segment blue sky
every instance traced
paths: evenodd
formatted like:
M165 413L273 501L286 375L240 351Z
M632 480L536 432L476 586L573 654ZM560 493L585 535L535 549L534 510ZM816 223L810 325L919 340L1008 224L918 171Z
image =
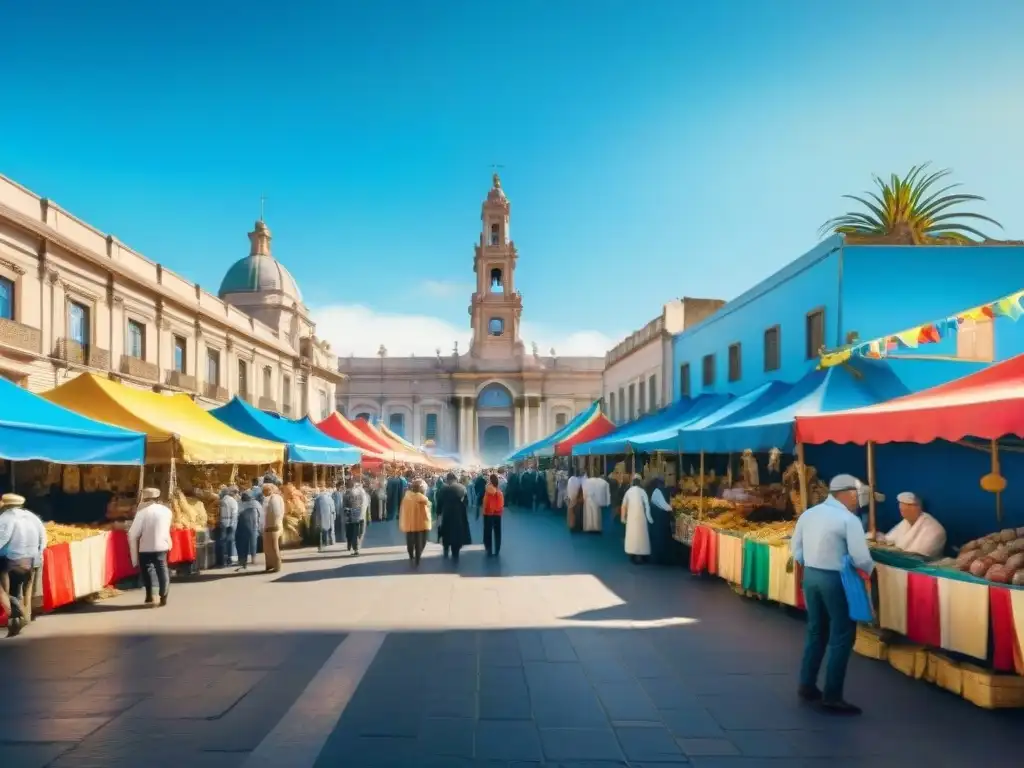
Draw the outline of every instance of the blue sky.
M272 3L230 1L158 3L58 1L7 6L0 21L0 171L214 292L230 262L243 256L263 191L276 254L296 276L324 334L343 352L372 353L382 341L398 353L429 352L466 333L474 241L492 164L499 163L513 209L512 232L520 251L517 285L524 295L524 335L561 352L595 352L659 314L660 303L680 295L731 298L813 246L821 221L847 208L839 196L868 188L871 176L931 160L990 201L980 209L1003 222L1007 236L1024 238L1021 74L1024 70L1024 3L988 0L937 6L934 2L729 0L719 2L574 0L484 3L467 0Z

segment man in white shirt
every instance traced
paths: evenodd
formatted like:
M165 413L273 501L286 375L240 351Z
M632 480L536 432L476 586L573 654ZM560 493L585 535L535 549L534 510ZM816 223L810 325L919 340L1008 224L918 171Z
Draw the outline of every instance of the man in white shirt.
M171 530L172 512L166 505L159 503L160 493L157 488L145 488L142 492L142 500L128 533L130 552L133 566L140 568L145 592L145 604L154 605L153 588L155 580L158 584L160 601L160 606L166 606L169 587L168 555L171 548Z
M909 553L918 554L930 559L941 556L946 545L947 535L943 526L932 516L924 510L921 500L914 492L901 492L897 497L902 521L886 534L879 532L875 538Z
M584 532L597 533L602 533L604 510L611 504L610 485L601 475L596 477L583 479L582 492L584 503L582 528Z

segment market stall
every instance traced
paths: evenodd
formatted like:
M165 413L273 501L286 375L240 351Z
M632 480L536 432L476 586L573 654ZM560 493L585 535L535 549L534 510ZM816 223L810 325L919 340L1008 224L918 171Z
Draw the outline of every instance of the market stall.
M445 461L437 459L422 449L418 447L391 429L380 420L373 425L390 443L407 452L418 457L422 463L435 469L442 469L447 468L451 465Z
M1024 637L1024 528L1003 528L954 548L956 556L930 560L875 543L871 549L877 564L877 593L879 626L920 645L922 656L941 650L954 655L943 659L944 679L961 688L965 697L984 706L1024 706ZM993 529L1001 527L1001 495L1007 484L999 469L1000 440L1024 438L1024 354L960 379L884 403L840 412L797 418L796 438L808 444L851 443L867 447L869 476L874 475L872 446L877 443L928 443L935 441L986 440L992 455L991 472L981 478L981 487L994 495ZM985 671L1016 672L1016 677L993 676ZM960 662L964 657L973 661L976 666Z
M59 482L66 467L70 475L81 476L79 465L93 465L103 470L108 467L123 468L136 486L145 455L145 438L143 434L96 421L54 404L0 377L0 478L6 491L17 492L34 502L49 490L35 479L40 472ZM101 590L113 582L116 575L108 565L109 556L113 554L109 530L78 528L47 522L48 547L45 551L37 594L41 593L44 610L50 610ZM6 617L0 611L0 624L6 623ZM27 507L35 511L35 503L27 503Z
M614 430L614 425L599 409L586 421L580 424L578 428L571 432L564 435L551 447L538 451L537 456L545 455L572 456L573 446L588 442L606 435Z
M609 456L627 454L630 450L630 439L638 435L656 431L669 424L679 421L703 396L695 398L683 398L652 414L647 414L634 421L621 425L606 435L572 446L572 456Z
M421 466L427 463L422 455L405 449L401 444L387 438L376 426L365 419L359 418L352 422L359 430L377 445L387 458L387 460L395 463Z
M595 418L595 414L600 413L600 401L595 401L589 407L572 418L563 426L541 439L524 446L509 456L506 460L509 463L521 462L533 457L545 455L552 455L555 445L562 440L578 431L581 427Z
M351 445L360 450L362 454L361 465L372 468L376 468L383 464L386 458L382 447L372 440L343 415L334 410L328 417L316 424L317 428L326 435L343 443Z

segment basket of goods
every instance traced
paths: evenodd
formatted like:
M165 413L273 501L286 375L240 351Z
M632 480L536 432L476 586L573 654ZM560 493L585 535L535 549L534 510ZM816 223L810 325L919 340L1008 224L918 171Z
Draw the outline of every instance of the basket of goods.
M806 511L800 494L800 462L794 461L782 475L782 486L787 492L794 511L798 515ZM823 502L828 496L828 486L818 475L816 468L812 466L806 466L807 506L812 507Z
M47 536L47 545L50 546L66 543L71 543L81 541L90 537L96 535L97 531L87 526L67 525L51 522L46 522L44 525Z
M1024 527L1014 529L1009 528L966 543L961 548L956 558L939 561L935 566L952 568L991 582L1024 586Z
M170 498L172 515L172 526L195 531L206 530L209 524L207 508L201 500L187 497L181 489L175 489Z
M300 489L290 482L282 486L280 490L285 502L285 512L283 524L282 541L282 546L293 546L301 543L308 525L312 503L312 494L308 500L304 489Z
M685 512L678 512L675 517L675 522L674 537L676 541L688 545L692 543L695 529L697 524L693 516Z

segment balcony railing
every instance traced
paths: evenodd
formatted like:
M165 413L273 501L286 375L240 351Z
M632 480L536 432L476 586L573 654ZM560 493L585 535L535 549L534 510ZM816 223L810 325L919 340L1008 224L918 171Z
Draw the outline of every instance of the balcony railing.
M196 378L176 370L167 371L166 381L167 385L189 391L197 391L197 385Z
M159 381L159 369L157 365L130 355L122 355L120 368L121 373L132 376L152 381Z
M224 387L211 383L204 383L203 388L203 396L209 399L226 402L229 398L228 390Z
M0 343L23 350L37 353L41 351L41 345L42 335L39 329L8 319L0 319Z
M57 339L57 344L52 357L56 359L70 364L86 366L99 369L110 370L110 355L108 350L101 349L91 345L87 346L67 337Z
M258 406L261 410L268 411L277 412L278 408L276 400L270 397L261 396L258 402Z

